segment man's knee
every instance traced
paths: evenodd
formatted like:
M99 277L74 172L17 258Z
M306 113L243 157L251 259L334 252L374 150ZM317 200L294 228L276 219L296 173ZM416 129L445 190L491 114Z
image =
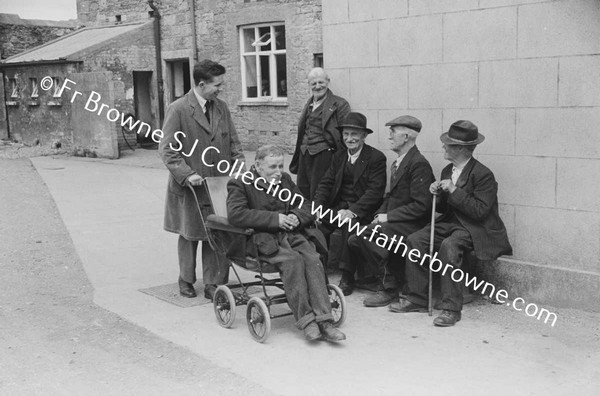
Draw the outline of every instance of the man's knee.
M463 255L463 251L462 247L458 244L456 240L450 237L444 239L441 243L439 250L439 256L447 262L451 263L455 266L460 265L460 259Z

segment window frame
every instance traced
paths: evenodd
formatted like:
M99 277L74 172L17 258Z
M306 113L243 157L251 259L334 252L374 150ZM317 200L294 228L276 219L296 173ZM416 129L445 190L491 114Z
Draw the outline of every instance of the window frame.
M37 78L35 77L30 77L29 79L30 83L30 87L31 91L30 98L35 99L39 98L39 91L38 87Z
M61 86L62 88L60 77L52 77L53 81L53 95L52 93L53 98L59 98L61 97L60 92L61 94Z
M11 87L11 93L10 98L13 99L18 99L20 96L20 91L18 82L17 78L12 77L14 78L9 78L9 80Z
M285 55L286 72L285 75L286 87L288 86L287 69L287 33L286 38L285 48L276 50L275 45L276 41L274 40L276 27L282 26L285 32L285 21L279 21L273 22L244 25L239 26L240 63L242 94L242 101L248 103L262 103L287 104L289 89L286 88L286 96L278 96L278 80L276 55ZM245 57L253 56L255 61L257 89L257 97L248 97L247 76ZM269 64L269 84L271 88L271 95L267 96L259 95L263 90L260 60L261 56L263 57L268 54ZM251 45L259 42L259 40L269 45L271 49L259 51L259 46L255 45L256 51L252 52L246 52L245 47L244 32L249 29L254 29L254 34L255 40ZM265 35L259 36L259 28L270 27L270 36L267 41L261 40Z

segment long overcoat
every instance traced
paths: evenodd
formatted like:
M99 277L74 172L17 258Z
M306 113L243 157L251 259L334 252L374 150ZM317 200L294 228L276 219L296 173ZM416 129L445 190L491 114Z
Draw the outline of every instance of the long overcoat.
M203 177L224 175L217 168L216 164L224 159L232 166L237 158L239 164L245 160L239 139L228 108L224 101L215 98L210 109L210 124L207 119L192 89L185 96L172 103L167 110L162 131L164 135L159 144L159 152L169 171L168 184L165 207L164 229L181 235L190 240L206 240L206 234L193 195L185 184L186 178L195 173ZM204 185L195 188L202 207L206 210L210 202Z

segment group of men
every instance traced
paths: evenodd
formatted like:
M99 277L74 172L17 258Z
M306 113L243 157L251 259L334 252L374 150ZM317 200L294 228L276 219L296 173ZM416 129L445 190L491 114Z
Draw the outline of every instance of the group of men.
M474 148L485 139L472 122L463 120L455 122L441 136L444 158L450 162L436 182L429 162L417 149L416 141L422 130L422 122L408 114L388 121L390 148L397 156L389 172L389 191L385 193L388 178L386 155L364 142L372 132L363 114L351 111L349 103L329 90L329 78L323 68L315 68L307 75L311 95L301 113L295 150L289 169L297 175L297 186L284 170L283 150L270 145L259 148L251 171L253 175L303 195L313 205L294 206L236 179L229 181L227 204L229 222L235 226L254 228L274 249L258 253L260 259L277 266L282 276L288 302L298 325L308 340L325 339L333 342L345 339L345 335L333 327L321 255L316 251L321 240L329 242L333 232L340 234L341 248L328 251L337 256L342 274L339 286L347 296L357 287L368 287L375 292L363 301L367 307L389 306L390 312L426 312L428 292L428 265L405 254L415 248L424 256L429 250L433 195L437 197L436 211L440 213L434 228L434 248L442 262L461 268L465 256L472 251L479 260L490 260L512 252L504 225L498 214L497 185L492 172L473 157ZM205 177L220 175L216 167L206 166L221 161L244 161L244 156L227 105L217 97L222 88L225 68L206 59L193 67L194 86L187 95L171 104L166 115L159 151L170 172L166 202L165 229L179 234L178 249L180 295L195 298L197 242L207 238L189 186L201 186ZM462 287L447 276L441 276L441 314L433 320L436 326L451 326L461 319ZM202 256L204 295L210 299L218 285L228 282L228 261L203 242ZM214 146L209 159L186 155L195 143L202 147ZM210 213L210 201L203 189L197 189L203 215ZM307 208L317 206L329 214L317 220ZM177 131L185 131L184 140L177 140ZM172 150L174 142L182 146L182 150Z

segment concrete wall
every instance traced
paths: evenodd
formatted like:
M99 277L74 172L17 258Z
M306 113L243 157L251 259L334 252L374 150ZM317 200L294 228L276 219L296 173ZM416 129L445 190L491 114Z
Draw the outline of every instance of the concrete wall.
M493 170L500 185L499 197L501 213L514 249L514 256L486 266L485 273L498 283L541 302L576 306L596 310L600 290L600 184L595 182L600 169L600 2L593 0L541 0L328 0L323 2L323 41L325 64L333 78L333 89L350 99L353 109L364 112L376 133L368 139L378 148L388 149L386 122L399 114L411 114L420 118L425 126L417 143L438 175L443 165L439 135L457 119L471 119L488 139L475 152L477 158ZM389 160L395 156L387 150Z
M9 122L10 138L29 145L39 144L49 146L60 142L62 148L71 147L73 133L70 122L71 103L68 98L53 98L53 88L47 91L38 88L38 98L31 98L30 78L36 78L39 86L43 78L47 76L60 78L61 83L67 77L78 70L78 65L74 63L65 63L63 64L44 64L28 66L4 67L4 82L7 114ZM17 80L19 87L19 93L18 98L11 98L11 86L10 81L13 77Z

